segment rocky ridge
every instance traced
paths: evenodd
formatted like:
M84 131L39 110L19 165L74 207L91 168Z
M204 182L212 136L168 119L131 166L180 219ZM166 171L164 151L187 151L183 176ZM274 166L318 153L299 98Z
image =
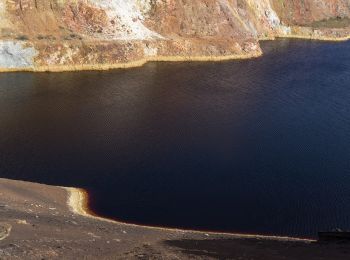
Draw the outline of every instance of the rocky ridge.
M145 61L160 60L214 60L255 57L262 54L258 40L280 37L295 37L328 40L344 40L350 37L350 0L210 0L36 0L0 0L0 70L5 71L18 70L41 71L55 71L89 69L104 69L142 65Z

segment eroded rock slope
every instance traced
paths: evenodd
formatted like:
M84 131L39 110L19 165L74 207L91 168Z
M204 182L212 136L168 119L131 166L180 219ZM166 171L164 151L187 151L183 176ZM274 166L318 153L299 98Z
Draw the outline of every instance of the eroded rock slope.
M101 69L139 65L148 60L178 60L189 59L202 60L251 57L261 55L258 40L280 36L292 36L325 39L346 39L349 35L350 0L147 0L0 0L0 70L56 70Z

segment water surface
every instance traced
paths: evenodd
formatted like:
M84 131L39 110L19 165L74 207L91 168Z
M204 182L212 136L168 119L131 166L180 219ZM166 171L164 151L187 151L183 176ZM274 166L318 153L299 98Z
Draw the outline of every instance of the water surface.
M141 68L100 72L48 73L0 73L0 177L25 180L57 185L81 187L87 189L91 196L90 206L97 213L120 220L137 223L207 230L312 237L317 231L337 228L350 229L350 43L332 43L292 40L282 40L263 43L265 55L255 60L214 63L150 63Z

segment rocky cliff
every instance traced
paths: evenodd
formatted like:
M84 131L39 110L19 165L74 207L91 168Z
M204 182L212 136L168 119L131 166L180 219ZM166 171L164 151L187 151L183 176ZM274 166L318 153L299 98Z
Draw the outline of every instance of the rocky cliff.
M298 37L331 40L341 40L348 39L350 34L350 0L0 0L0 71L17 70L55 71L85 69L104 69L139 65L149 60L212 60L255 57L261 55L259 40L277 37Z

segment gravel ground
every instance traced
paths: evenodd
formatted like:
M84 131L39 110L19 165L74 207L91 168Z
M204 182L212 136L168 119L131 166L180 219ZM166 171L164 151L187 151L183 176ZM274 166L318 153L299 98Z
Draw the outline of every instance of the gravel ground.
M320 243L313 241L307 241L270 237L231 235L145 227L107 221L84 216L74 213L67 204L68 192L63 188L25 182L4 179L0 179L0 259L238 259L245 260L264 259L271 260L280 259L317 260L326 259L335 260L350 259L350 245L345 243Z

